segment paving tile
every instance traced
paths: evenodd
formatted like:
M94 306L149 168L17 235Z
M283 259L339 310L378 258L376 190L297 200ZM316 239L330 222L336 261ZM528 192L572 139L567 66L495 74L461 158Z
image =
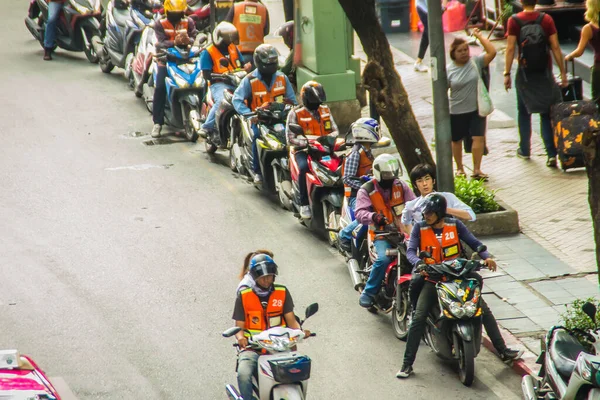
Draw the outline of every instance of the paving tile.
M499 321L499 325L508 330L513 334L521 334L529 332L534 332L546 330L546 328L539 325L534 322L528 318L517 318L513 319L510 319Z

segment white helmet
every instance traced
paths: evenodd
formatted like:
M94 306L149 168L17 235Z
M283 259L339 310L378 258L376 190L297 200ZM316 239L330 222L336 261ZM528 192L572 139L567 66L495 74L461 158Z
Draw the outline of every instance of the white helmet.
M354 143L358 142L367 143L376 143L381 139L380 132L380 128L379 124L375 119L371 118L360 118L354 122L351 126L351 130L352 138Z
M374 178L379 182L383 180L389 180L394 179L398 177L402 170L398 159L393 156L389 154L383 154L378 156L374 159L372 167L373 173Z

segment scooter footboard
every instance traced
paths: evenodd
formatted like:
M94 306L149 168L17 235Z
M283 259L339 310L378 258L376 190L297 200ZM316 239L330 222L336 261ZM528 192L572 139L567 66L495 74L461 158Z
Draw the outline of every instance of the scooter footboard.
M302 390L302 386L299 384L287 384L283 385L279 385L273 388L272 394L272 398L275 399L298 400L303 400L304 396Z

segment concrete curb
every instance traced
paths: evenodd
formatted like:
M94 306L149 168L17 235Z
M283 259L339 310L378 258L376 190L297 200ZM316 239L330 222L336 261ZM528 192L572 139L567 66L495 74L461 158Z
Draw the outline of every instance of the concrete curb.
M519 341L516 337L506 330L501 328L503 336L507 342L508 347L514 346L515 344L519 343L518 347L524 349L524 353L521 359L514 361L511 366L514 371L521 376L530 375L536 375L539 370L539 366L536 364L537 356L526 348L527 347ZM497 353L492 343L487 335L483 333L482 342L483 346L492 353L497 354Z

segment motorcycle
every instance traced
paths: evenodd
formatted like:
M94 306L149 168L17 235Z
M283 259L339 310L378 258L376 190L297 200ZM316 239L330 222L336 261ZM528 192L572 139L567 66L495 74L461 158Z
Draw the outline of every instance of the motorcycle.
M106 12L105 23L106 35L103 42L98 44L97 51L100 57L99 61L99 65L103 73L109 73L116 67L125 69L125 75L129 82L131 88L134 86L134 79L132 75L132 67L135 49L139 42L142 31L152 20L153 13L157 11L161 4L154 0L134 0L130 3L120 0L113 0L108 3Z
M194 20L198 32L208 34L211 32L210 25L210 4L202 5L201 1L196 3L197 4L192 4L192 0L188 1L188 6L191 12L192 13L188 15Z
M84 52L89 62L94 63L98 63L99 59L93 44L100 41L101 33L100 19L102 15L102 9L101 0L66 0L57 24L56 46L69 51ZM32 0L29 7L28 15L25 19L26 26L35 39L39 41L43 48L44 45L44 38L48 15L48 0Z
M295 350L296 345L305 338L304 331L281 327L274 327L248 338L249 348L263 352L258 359L258 373L253 379L254 394L260 400L283 399L305 399L307 395L308 378L310 378L311 358ZM225 389L230 400L243 400L237 389L234 385L228 384ZM307 307L304 321L300 322L301 327L307 319L318 311L318 304L314 303ZM230 337L240 332L241 327L231 327L222 334L225 337ZM238 355L241 351L236 342L233 347L238 347ZM309 336L317 336L314 332Z
M541 341L541 353L536 363L542 364L537 376L527 375L522 378L522 391L525 400L551 399L569 400L590 399L600 399L600 380L598 379L600 371L600 332L596 319L596 306L586 301L581 310L591 319L594 327L584 331L578 328L569 329L562 326L553 326Z
M167 49L164 53L157 57L166 62L167 70L167 78L165 79L167 100L165 108L165 119L167 124L178 129L184 129L186 137L189 141L195 142L199 136L201 102L206 86L200 67L199 55L202 49L194 45L191 49L175 47ZM150 82L144 84L144 94L147 107L151 110L156 82L157 68L153 65L153 77Z
M0 375L2 379L0 386L0 398L5 399L39 399L60 400L61 398L57 391L41 368L35 363L33 359L25 355L21 355L17 350L4 350L0 352Z
M149 83L153 74L153 60L156 53L156 38L153 24L148 24L143 30L138 44L134 51L130 77L133 81L133 88L135 96L139 98L143 96L143 85ZM155 13L155 21L159 18ZM152 112L151 106L148 111Z
M337 241L344 189L341 173L343 161L343 156L339 156L335 153L345 149L346 145L343 138L336 138L329 136L305 136L302 127L296 124L289 124L289 129L298 136L303 136L307 141L307 145L304 149L296 146L290 150L289 170L292 181L292 193L286 194L292 201L296 216L301 223L312 229L326 234L329 244L335 246ZM298 182L299 170L294 155L298 151L304 151L308 153L308 159L309 171L306 177L306 181L312 217L310 220L305 220L300 217L300 199Z
M219 149L229 150L231 147L233 131L234 117L236 113L232 103L233 91L225 88L223 99L215 116L215 128L205 140L205 148L208 154L214 154ZM217 79L235 88L239 86L243 78L247 75L247 71L243 70L238 70L225 74L211 74L212 79ZM205 99L202 105L201 116L201 123L205 121L214 103L211 90L209 86ZM222 58L220 62L222 66L228 66L229 62L226 58Z
M486 250L486 246L481 245L470 259L458 258L438 264L429 264L425 266L426 280L435 284L438 297L438 304L428 314L424 338L426 343L438 357L449 360L457 360L459 365L459 377L464 386L470 386L473 382L475 370L475 359L480 350L482 334L482 310L480 306L481 290L479 280L472 278L466 278L467 274L477 271L486 265L483 261L473 259L480 253ZM418 255L422 259L431 258L431 254L423 251Z

